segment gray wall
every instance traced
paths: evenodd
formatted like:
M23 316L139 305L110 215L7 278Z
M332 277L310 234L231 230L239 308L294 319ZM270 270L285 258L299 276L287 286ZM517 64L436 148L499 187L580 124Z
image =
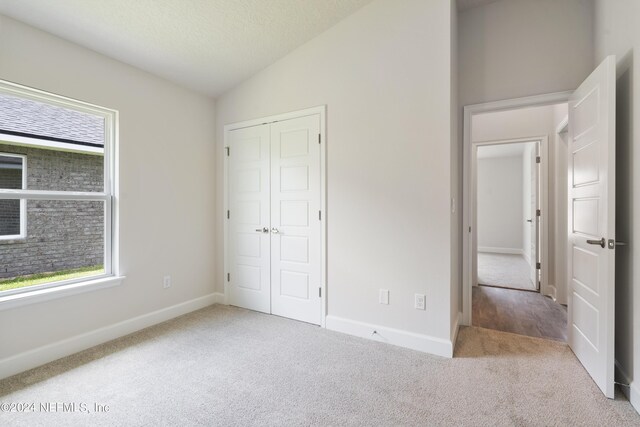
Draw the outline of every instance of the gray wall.
M478 251L506 249L517 251L523 251L523 167L522 154L508 157L479 158L477 165L477 205L478 227Z
M87 201L27 201L27 231L25 239L9 240L0 240L0 278L6 278L37 273L57 271L74 268L94 266L103 264L104 213L103 202ZM81 191L103 191L103 157L99 156L23 147L0 144L0 153L22 154L27 156L27 189ZM2 209L4 205L0 203L0 214Z

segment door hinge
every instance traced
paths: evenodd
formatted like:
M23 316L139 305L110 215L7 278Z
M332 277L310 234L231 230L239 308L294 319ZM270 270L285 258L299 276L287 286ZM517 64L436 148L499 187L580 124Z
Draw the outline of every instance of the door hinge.
M318 143L321 144L321 134L318 134Z
M321 211L319 211L319 219L321 222L322 218Z
M227 281L230 282L230 273L227 273Z
M227 210L227 219L230 219L230 212L231 211Z
M542 157L538 156L536 158L536 163L539 164L541 163L541 158Z
M227 157L228 156L230 156L230 148L228 145L227 147L225 147Z
M542 263L538 262L536 264L536 269L539 270L541 269L541 264Z
M322 295L322 289L321 287L317 288L319 289L319 296L321 299Z
M540 217L541 215L541 211L542 210L538 209L536 211L536 216Z

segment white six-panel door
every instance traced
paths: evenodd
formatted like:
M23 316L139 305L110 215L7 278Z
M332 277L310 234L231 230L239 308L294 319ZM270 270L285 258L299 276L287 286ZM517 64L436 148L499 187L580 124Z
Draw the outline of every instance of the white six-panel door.
M615 215L615 94L616 62L614 56L607 57L574 93L569 100L569 130L568 209L569 237L567 259L569 289L568 332L569 344L575 354L605 395L614 398L614 339Z
M316 114L302 117L228 131L228 203L229 209L227 245L229 304L321 325L322 310L321 285L322 251L320 211L321 199L320 116Z
M272 225L271 254L271 301L273 314L317 324L321 322L321 297L320 293L321 273L321 259L320 184L320 147L318 139L320 126L319 116L315 115L275 123L271 125L271 219Z
M229 152L228 163L228 238L229 274L228 278L229 304L262 312L270 313L270 195L270 132L268 124L235 130L229 133L228 148Z

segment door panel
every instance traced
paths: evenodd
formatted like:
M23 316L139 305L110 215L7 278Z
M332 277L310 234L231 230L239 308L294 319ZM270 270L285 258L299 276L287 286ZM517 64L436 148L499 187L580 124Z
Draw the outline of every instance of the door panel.
M229 132L228 184L229 188L229 246L228 250L230 279L229 284L229 304L270 314L270 236L268 232L270 221L270 140L269 124L234 130Z
M531 273L530 277L535 289L539 289L540 276L539 278L540 270L536 267L541 260L540 253L540 216L537 215L537 211L540 207L539 194L540 164L536 162L540 152L539 141L532 145L532 153L530 161L531 168L530 187L531 189L530 216L533 220L531 223L531 246L530 250L531 268Z
M318 142L318 136L320 132L320 117L315 115L273 123L271 127L271 225L272 229L271 250L271 291L272 313L278 315L316 324L321 324L321 298L319 292L321 284L321 223L319 217L321 197L320 146Z
M614 398L614 298L615 248L601 247L598 243L602 239L615 239L615 57L611 56L604 60L570 98L569 106L568 177L568 214L569 230L567 260L567 269L569 289L568 330L569 345L606 397Z

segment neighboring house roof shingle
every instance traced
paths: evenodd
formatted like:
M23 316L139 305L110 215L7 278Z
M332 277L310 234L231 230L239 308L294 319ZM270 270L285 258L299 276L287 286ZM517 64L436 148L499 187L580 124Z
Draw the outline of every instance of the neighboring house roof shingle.
M46 139L73 144L97 147L104 147L104 118L53 105L0 93L0 134L6 134Z

